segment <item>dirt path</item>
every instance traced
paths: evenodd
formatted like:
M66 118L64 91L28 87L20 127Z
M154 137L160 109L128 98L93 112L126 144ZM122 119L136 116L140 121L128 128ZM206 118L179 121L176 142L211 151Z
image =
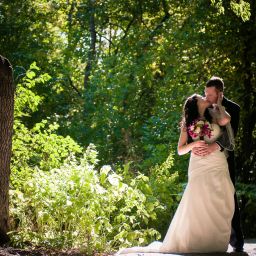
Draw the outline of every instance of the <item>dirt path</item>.
M8 247L10 248L1 248L0 246L0 256L86 256L86 254L80 252L75 250L71 250L66 252L62 252L58 251L43 249L45 248L39 249L35 249L31 250L25 249L19 249ZM244 247L245 252L243 253L233 253L231 247L229 247L228 251L225 253L211 254L213 253L205 254L184 254L184 256L196 256L194 255L201 256L256 256L256 239L249 239L251 240L246 240ZM149 253L145 253L143 254L138 254L141 256L173 256L176 254L165 254ZM114 254L95 254L95 256L103 256L112 255ZM182 256L182 254L179 254L179 256ZM136 255L135 253L134 256Z

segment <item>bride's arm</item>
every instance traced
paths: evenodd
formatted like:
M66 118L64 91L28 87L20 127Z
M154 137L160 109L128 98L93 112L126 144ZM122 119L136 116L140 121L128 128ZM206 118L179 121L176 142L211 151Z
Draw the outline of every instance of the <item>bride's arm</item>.
M224 106L222 106L223 94L223 92L219 92L217 102L216 104L213 104L214 110L216 117L217 122L220 126L224 126L228 124L231 121L231 117L227 111L226 111Z
M191 151L193 148L198 147L207 147L207 144L202 140L192 142L188 144L187 143L188 137L187 133L186 128L181 128L180 136L179 138L177 150L179 155L183 155Z
M215 110L217 114L216 117L217 122L220 126L224 126L228 124L231 120L231 116L229 114L222 105L214 105Z

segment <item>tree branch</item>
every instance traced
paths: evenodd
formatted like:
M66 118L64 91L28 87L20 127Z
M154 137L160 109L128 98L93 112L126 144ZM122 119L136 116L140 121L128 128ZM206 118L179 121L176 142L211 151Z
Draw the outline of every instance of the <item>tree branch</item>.
M81 98L82 96L82 95L79 90L75 87L72 80L70 76L67 77L70 85L77 93Z

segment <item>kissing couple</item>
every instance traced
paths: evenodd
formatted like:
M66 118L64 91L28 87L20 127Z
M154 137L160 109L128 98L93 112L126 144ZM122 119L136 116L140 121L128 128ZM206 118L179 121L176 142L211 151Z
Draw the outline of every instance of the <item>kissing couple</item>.
M181 200L174 216L171 222L163 242L156 241L145 247L138 247L124 248L119 250L115 255L127 255L145 253L199 253L226 252L229 244L233 247L234 251L239 252L243 251L244 241L240 223L240 216L237 199L234 187L235 183L234 142L234 137L238 130L240 107L235 103L229 100L223 96L224 90L224 83L222 79L214 76L206 83L205 90L205 97L195 94L187 98L184 104L178 144L177 150L179 155L190 153L190 157L188 171L188 181Z

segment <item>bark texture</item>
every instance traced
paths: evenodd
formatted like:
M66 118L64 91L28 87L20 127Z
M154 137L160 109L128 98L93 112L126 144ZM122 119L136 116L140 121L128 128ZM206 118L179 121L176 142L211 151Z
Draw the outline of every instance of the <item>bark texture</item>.
M9 226L9 192L10 170L11 149L12 141L13 124L14 104L14 88L12 67L8 59L5 58L0 55L0 246L8 242L9 238L7 234Z

